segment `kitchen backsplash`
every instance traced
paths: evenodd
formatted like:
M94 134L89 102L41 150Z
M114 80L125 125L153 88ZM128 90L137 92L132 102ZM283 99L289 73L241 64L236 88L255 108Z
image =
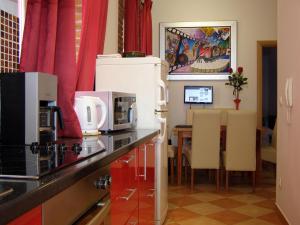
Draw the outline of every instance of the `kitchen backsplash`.
M2 10L0 10L0 30L1 34L0 39L0 72L14 72L18 70L19 54L19 18L9 13Z

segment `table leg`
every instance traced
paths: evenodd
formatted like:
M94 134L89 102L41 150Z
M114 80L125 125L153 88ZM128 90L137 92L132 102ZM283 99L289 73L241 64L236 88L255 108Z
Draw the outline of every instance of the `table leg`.
M178 133L178 141L177 162L178 163L177 170L177 179L178 185L181 185L182 171L182 155L183 139L183 134L180 130Z
M261 168L261 162L262 164L261 159L261 130L257 129L256 134L256 183L258 184L260 182Z

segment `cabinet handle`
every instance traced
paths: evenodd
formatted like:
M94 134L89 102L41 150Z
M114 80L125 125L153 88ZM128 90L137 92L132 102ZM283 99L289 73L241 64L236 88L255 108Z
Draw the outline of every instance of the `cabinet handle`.
M150 194L145 195L148 197L154 198L156 189L150 189L148 190L153 192Z
M13 188L10 188L0 193L0 197L3 197L12 193L14 190Z
M131 155L129 159L125 160L123 160L121 161L127 164L129 164L129 162L133 160L135 157L135 155Z
M126 189L130 192L129 195L125 196L121 196L120 199L123 199L127 201L130 200L131 197L133 196L137 189Z
M145 182L147 179L147 173L146 175L147 171L146 173L147 165L147 144L145 144L143 149L144 151L144 174L139 175L140 177L144 177Z

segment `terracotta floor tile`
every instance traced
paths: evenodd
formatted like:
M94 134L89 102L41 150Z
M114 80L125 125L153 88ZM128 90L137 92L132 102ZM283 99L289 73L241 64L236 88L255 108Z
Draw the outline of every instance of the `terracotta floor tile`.
M253 219L245 221L235 224L236 225L273 225L273 224L263 220L257 219Z
M264 201L265 199L265 198L258 196L254 194L244 194L240 195L236 195L228 198L232 199L242 202L246 203L251 204L258 202Z
M173 198L169 199L169 202L180 207L196 204L201 203L201 201L194 198L188 196L184 196L184 197Z
M217 193L216 189L216 185L214 184L198 184L194 186L196 187L196 188L201 191L206 192Z
M163 225L180 225L182 224L178 223L170 221L165 221Z
M232 225L237 223L240 222L245 221L250 219L252 218L246 215L242 214L230 210L226 210L217 213L208 215L207 217L211 218L226 224L228 225Z
M270 209L275 210L277 209L274 201L272 200L263 200L265 201L258 202L253 205L259 206L261 207Z
M284 219L280 214L279 216L279 213L274 212L272 213L258 217L260 219L264 220L273 224L280 225L288 225Z
M172 190L173 192L178 193L185 195L193 194L198 193L202 191L204 191L199 189L200 188L195 187L192 189L189 187L183 187L183 188Z
M169 210L178 208L178 206L173 204L169 202L168 204L168 208Z
M231 190L231 188L228 192L224 190L222 190L219 192L217 193L225 197L229 197L237 195L240 195L244 193L238 190Z
M170 185L169 183L168 190L171 191L181 189L181 190L185 188L185 185L179 185L181 186L175 185Z
M181 224L173 222L166 221L163 225L181 225Z
M245 184L231 185L229 192L224 191L223 187L220 192L216 192L215 185L208 182L204 184L200 183L195 185L194 189L192 190L189 184L179 186L173 185L169 186L169 211L164 225L286 225L286 223L281 215L277 210L275 203L276 189L274 176L272 177L265 182L260 182L253 194L251 185Z
M209 202L212 204L216 205L225 209L229 209L239 207L247 204L233 199L228 198L224 198L222 199L216 200Z
M268 214L272 212L273 212L273 210L256 206L254 205L247 205L236 208L230 210L255 218L256 217Z
M276 192L271 191L264 189L262 190L256 190L255 194L262 197L269 199L275 199L276 197Z
M204 216L207 215L215 213L222 211L224 211L224 209L215 205L208 203L204 202L204 203L197 204L184 207L184 208L196 213Z
M181 197L186 196L182 194L177 192L178 193L169 191L168 194L168 199Z
M199 193L190 195L189 196L204 202L207 202L217 200L223 198L225 198L221 195L216 193L204 192Z
M238 186L230 187L231 192L232 191L235 191L240 192L246 194L251 193L249 194L253 193L253 191L252 186L246 185L248 186L242 185L244 186Z
M195 213L183 208L176 208L178 209L169 210L168 212L167 219L174 222L178 222L184 220L186 220L198 217L200 216L199 214Z
M181 221L180 225L227 225L219 221L206 217L198 217L198 218L186 220L185 221Z

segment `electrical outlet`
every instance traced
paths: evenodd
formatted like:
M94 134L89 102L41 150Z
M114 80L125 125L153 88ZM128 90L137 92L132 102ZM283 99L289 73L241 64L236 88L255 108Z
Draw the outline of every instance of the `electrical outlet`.
M279 189L282 189L282 180L280 176L278 180L278 185Z

